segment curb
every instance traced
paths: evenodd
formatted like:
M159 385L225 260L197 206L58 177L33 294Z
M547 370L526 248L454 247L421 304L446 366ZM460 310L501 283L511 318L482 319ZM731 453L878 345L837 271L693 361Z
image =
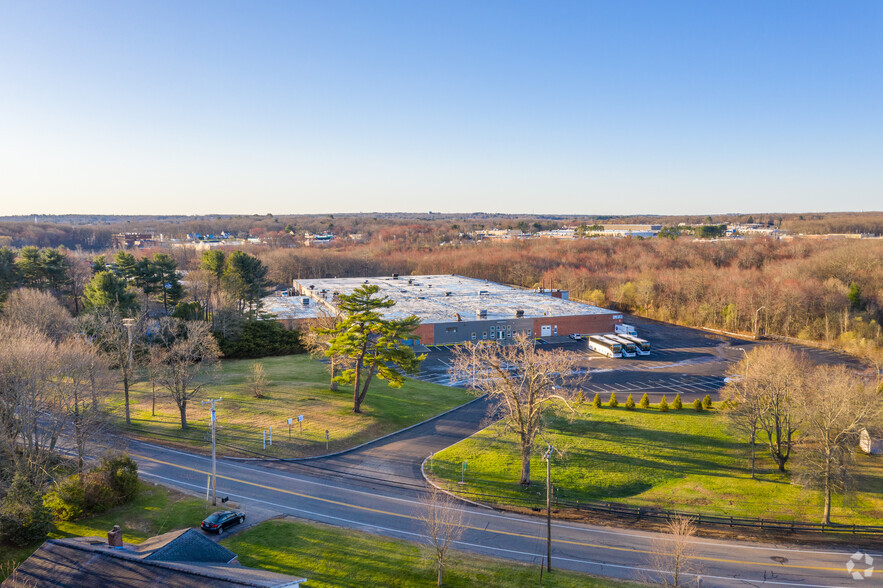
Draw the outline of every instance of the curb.
M366 442L353 447L326 454L314 456L291 458L265 457L253 458L218 456L221 458L233 461L263 461L296 462L309 461L342 455L347 453L352 452L404 432L433 421L487 397L487 393L475 398L475 399L417 423Z
M424 481L437 490L457 500L462 501L474 506L490 510L495 510L493 507L464 498L442 488L429 479L425 472L425 464L434 454L426 457L421 464L420 470ZM466 438L467 439L485 430L494 424L494 422ZM443 451L460 442L459 440L458 442L448 446L440 451Z

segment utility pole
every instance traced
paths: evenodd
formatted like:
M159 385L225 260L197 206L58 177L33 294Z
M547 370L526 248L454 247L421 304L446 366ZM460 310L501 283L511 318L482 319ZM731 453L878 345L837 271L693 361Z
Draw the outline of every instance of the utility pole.
M551 458L554 447L550 444L545 452L544 457L547 463L546 491L547 505L547 552L546 559L548 572L552 572L551 561Z
M216 416L215 403L222 401L222 398L202 401L203 405L210 403L211 405L211 430L212 452L212 475L211 479L212 485L212 505L217 506L216 483Z

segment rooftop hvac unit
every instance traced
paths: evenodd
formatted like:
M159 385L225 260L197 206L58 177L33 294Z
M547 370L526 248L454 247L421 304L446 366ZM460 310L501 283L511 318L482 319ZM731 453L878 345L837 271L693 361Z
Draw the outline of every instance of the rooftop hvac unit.
M487 317L487 310L485 309L477 309L476 312L476 316L480 318L484 318Z
M413 279L409 278L408 281L408 285L412 285L413 283Z
M443 294L446 296L451 296L453 292L447 291Z
M517 309L515 313L516 318L523 318L524 314L524 310L520 309Z
M302 304L305 305L309 305L309 299L308 297L304 297L303 299L302 297Z
M399 278L399 274L397 273L393 273L392 275L392 279L397 279Z
M479 293L480 297L482 295L488 294L488 291L486 290L480 290Z

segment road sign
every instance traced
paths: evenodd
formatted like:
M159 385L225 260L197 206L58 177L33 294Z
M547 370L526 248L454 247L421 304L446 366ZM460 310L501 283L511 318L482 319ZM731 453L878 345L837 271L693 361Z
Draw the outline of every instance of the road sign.
M299 415L298 417L298 421L301 422L304 420L304 416L303 415Z
M291 426L293 422L293 418L288 418L287 421L288 425Z

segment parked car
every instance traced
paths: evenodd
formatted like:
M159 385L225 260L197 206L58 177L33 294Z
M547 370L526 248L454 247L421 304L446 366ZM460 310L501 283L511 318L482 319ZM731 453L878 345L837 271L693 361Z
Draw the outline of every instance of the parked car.
M212 514L202 521L201 527L204 531L222 534L224 530L230 527L244 522L246 513L238 511L221 511Z
M573 333L575 334L570 334L569 337L573 340L578 341L582 340L582 336L579 334Z

